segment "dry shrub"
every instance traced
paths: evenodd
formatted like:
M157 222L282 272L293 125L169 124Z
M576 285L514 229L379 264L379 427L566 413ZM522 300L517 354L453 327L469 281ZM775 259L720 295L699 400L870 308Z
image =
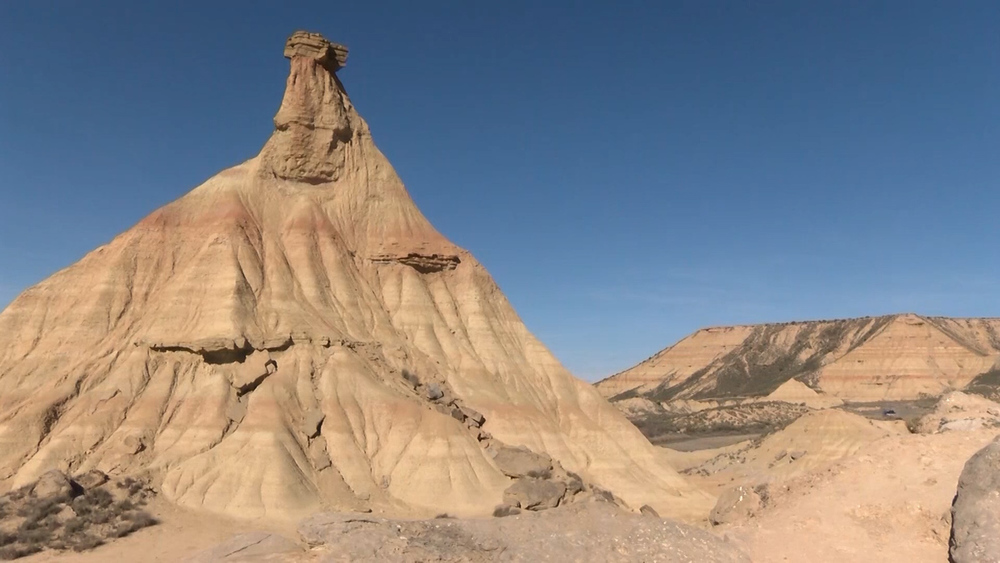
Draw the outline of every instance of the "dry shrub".
M29 545L21 544L17 544L13 545L10 545L0 548L0 560L11 560L16 559L37 553L43 550L43 546L36 544Z
M123 537L158 523L153 516L137 508L146 502L147 491L145 482L131 478L126 478L115 484L120 493L112 494L107 487L97 486L87 490L75 498L61 498L39 499L22 491L0 497L0 518L17 518L17 529L10 533L0 532L0 559L14 559L46 549L84 551L97 547L109 539ZM68 505L77 515L63 520L58 516Z
M546 480L551 478L552 474L551 469L546 469L542 470L531 470L526 473L527 477Z
M403 378L416 387L420 385L420 380L418 376L414 373L406 369L402 369L402 374Z
M89 550L97 547L103 544L104 540L98 537L85 534L74 537L70 546L74 551L79 552Z

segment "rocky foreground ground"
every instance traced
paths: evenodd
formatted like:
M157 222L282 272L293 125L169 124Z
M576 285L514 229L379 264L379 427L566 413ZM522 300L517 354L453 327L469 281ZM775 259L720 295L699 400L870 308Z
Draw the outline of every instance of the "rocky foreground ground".
M699 561L709 563L750 561L743 553L709 532L649 515L626 513L609 503L594 502L575 505L543 513L526 513L495 519L469 519L393 520L358 514L322 514L306 520L298 529L304 547L276 536L253 534L239 536L224 544L198 554L188 560L192 563L262 560L280 554L286 561L373 562L401 563L418 561L517 562L549 561L664 562Z
M297 523L284 525L261 520L235 520L183 510L147 492L149 510L157 524L114 538L115 525L99 529L108 542L84 551L48 550L28 556L22 561L188 561L195 563L218 561L659 561L842 562L846 561L969 562L1000 561L998 508L1000 464L1000 405L979 397L956 393L946 396L913 425L898 421L875 421L838 409L816 409L777 432L750 441L713 450L670 453L672 464L694 482L719 497L714 509L699 521L684 523L658 517L653 510L624 507L619 499L584 491L571 498L561 497L555 509L539 510L543 506L511 500L496 517L399 519L376 513L320 513ZM519 470L550 473L558 481L559 468L537 467L535 457L515 455ZM113 482L101 486L122 492Z

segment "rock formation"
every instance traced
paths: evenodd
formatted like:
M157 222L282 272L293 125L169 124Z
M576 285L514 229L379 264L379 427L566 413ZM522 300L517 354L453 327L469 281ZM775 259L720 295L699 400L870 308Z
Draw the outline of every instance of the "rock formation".
M952 509L952 530L950 544L950 558L953 563L977 563L1000 562L1000 441L994 441L971 457L967 462L961 474Z
M913 430L920 433L933 433L1000 428L1000 404L978 396L955 391L941 397L935 405L932 411L919 418L916 423L911 425Z
M846 401L906 400L939 395L971 385L988 386L1000 358L1000 319L955 319L907 314L842 320L709 328L700 330L632 368L596 383L599 392L613 400L642 397L658 402L685 399L706 400L739 397L765 397L793 378L820 392Z
M492 458L504 447L520 447L547 456L591 486L605 488L633 508L648 504L665 517L706 515L713 501L670 469L665 457L591 387L573 378L523 324L483 267L469 253L444 239L417 209L333 72L345 64L347 51L315 34L295 33L285 46L291 69L272 135L257 157L223 171L74 264L24 292L0 314L0 488L21 487L54 468L75 475L95 468L111 475L143 474L170 500L184 506L245 517L296 518L321 510L378 511L394 515L489 514L514 483Z

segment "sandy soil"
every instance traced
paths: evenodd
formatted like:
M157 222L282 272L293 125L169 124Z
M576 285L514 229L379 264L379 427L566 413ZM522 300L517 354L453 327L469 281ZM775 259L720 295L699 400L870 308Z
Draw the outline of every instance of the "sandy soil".
M715 528L742 547L756 562L809 561L814 563L854 561L881 561L938 562L947 561L947 546L950 525L949 512L961 471L967 459L996 436L996 430L927 435L899 434L868 443L860 452L818 472L802 476L772 487L770 503L759 515L741 523Z
M737 433L712 436L685 437L652 441L655 445L660 445L673 450L683 452L689 452L715 449L755 439L761 435L760 433Z

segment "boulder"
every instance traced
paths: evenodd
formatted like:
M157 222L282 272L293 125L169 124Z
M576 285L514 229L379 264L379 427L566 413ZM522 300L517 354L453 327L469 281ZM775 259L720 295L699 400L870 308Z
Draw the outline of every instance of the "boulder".
M966 462L958 483L957 491L952 507L952 522L950 546L951 563L969 563L1000 562L1000 438L975 454Z
M307 438L315 438L320 435L322 425L325 420L325 414L319 409L308 411L305 415L303 421L303 432Z
M84 490L88 490L92 488L98 487L108 482L109 478L106 474L101 471L96 469L93 469L82 474L75 476L73 480L81 486Z
M34 496L40 499L51 499L62 498L67 499L78 495L79 489L63 472L56 470L50 470L41 476L32 488L32 492Z
M465 416L467 420L471 422L473 426L477 427L481 427L485 422L485 418L482 414L475 410L468 407L461 407L461 413Z
M710 513L710 521L714 525L737 522L753 516L762 506L762 500L759 494L751 487L741 485L726 491L719 497L715 506Z
M429 400L435 401L440 399L444 397L444 394L440 387L437 383L432 383L427 386L426 394Z
M555 508L566 493L566 484L559 482L530 478L525 478L517 481L504 492L503 499L506 504L528 510L542 510Z
M507 477L518 478L529 476L537 477L551 471L553 466L551 458L547 455L534 453L526 448L516 448L504 446L499 449L494 459L496 465Z
M567 481L566 480L567 491L570 496L574 495L583 491L584 487L583 481L576 475L569 475Z
M127 452L134 455L144 450L146 446L145 442L141 436L131 435L124 438L123 444Z

